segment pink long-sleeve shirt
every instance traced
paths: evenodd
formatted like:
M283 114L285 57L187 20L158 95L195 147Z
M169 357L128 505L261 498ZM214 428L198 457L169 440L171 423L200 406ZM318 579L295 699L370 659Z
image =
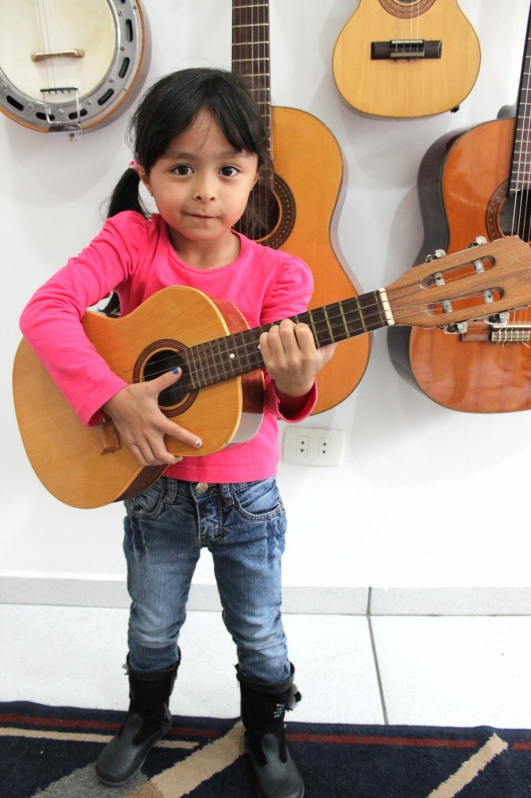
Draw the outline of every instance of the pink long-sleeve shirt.
M241 252L235 262L213 270L197 269L183 262L172 247L165 222L155 213L149 221L134 211L126 211L107 220L100 234L82 252L42 286L32 297L21 316L21 328L24 336L84 424L91 425L102 419L101 406L128 383L113 373L86 337L80 322L87 308L94 305L114 290L119 295L122 315L130 313L154 293L170 285L183 285L198 289L208 295L225 297L241 310L250 328L276 321L304 311L313 290L312 274L306 264L298 258L260 245L239 234ZM186 458L166 470L165 476L196 482L242 482L268 478L276 473L279 455L277 418L295 422L307 417L315 405L317 396L315 383L303 408L293 418L282 417L273 381L266 375L265 413L259 432L248 443L233 445L211 455Z

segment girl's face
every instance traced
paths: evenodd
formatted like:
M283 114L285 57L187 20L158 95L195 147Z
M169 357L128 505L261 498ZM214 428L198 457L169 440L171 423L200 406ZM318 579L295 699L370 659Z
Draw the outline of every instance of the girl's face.
M242 216L251 190L258 177L258 158L256 154L235 150L225 137L216 118L207 111L200 111L193 123L185 132L173 139L166 152L156 161L148 176L140 165L139 176L155 199L159 213L168 225L172 243L177 252L188 251L196 243L202 249L210 242L218 244L235 240L230 229Z

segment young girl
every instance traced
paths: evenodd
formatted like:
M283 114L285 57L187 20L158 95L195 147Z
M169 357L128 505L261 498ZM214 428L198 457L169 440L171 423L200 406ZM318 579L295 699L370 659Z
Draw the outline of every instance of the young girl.
M299 701L281 620L281 565L286 525L284 508L274 480L278 459L277 418L296 422L309 415L316 401L315 374L332 355L333 347L317 350L310 329L287 318L305 310L313 288L309 268L297 258L259 245L232 229L244 212L250 192L267 160L267 134L256 106L238 78L216 69L187 69L164 77L146 93L131 122L135 158L113 192L108 219L99 235L34 295L22 315L22 332L85 424L92 425L108 415L141 466L167 465L164 476L145 492L126 501L124 548L128 567L128 588L131 598L128 665L131 704L123 727L102 752L95 767L102 783L112 786L123 785L138 772L152 746L172 726L168 706L181 655L177 644L193 573L203 546L212 553L225 624L236 645L246 750L251 757L261 798L302 798L304 785L285 745L283 715ZM80 321L87 308L115 290L124 316L158 290L177 283L231 300L242 312L251 328L284 319L261 336L260 344L265 366L265 414L260 430L252 440L203 457L179 458L166 451L165 436L173 437L196 449L202 445L196 434L169 420L158 407L158 394L181 377L178 368L148 382L129 384L112 372L85 337ZM139 200L140 180L154 198L159 213L149 216Z

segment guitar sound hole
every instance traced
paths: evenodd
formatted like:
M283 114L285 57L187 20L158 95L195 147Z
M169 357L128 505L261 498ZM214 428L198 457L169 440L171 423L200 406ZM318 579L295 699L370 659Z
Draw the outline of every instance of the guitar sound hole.
M426 12L437 0L379 0L382 7L389 13L397 17L404 18L417 17Z
M499 217L499 226L502 233L506 236L517 235L523 240L528 242L531 241L531 191L525 190L516 193L506 199L501 207Z
M260 178L251 192L246 209L242 217L234 227L238 231L257 243L276 249L281 247L292 232L295 222L296 214L295 199L287 183L279 175L273 174L273 188L271 184L271 177Z
M278 201L269 184L259 180L252 189L246 209L243 216L235 226L235 229L254 241L259 241L271 234L278 224L281 211Z
M143 369L143 381L149 381L155 379L165 373L178 367L183 371L182 375L178 382L163 391L159 394L158 403L162 409L168 409L174 407L182 402L187 393L188 377L188 368L180 353L170 349L165 349L156 352L148 358Z

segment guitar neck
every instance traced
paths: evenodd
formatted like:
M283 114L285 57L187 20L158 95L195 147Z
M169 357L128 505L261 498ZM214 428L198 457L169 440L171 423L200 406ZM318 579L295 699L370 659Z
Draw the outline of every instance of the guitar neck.
M531 9L530 11L526 34L524 54L521 73L517 109L517 113L511 166L510 189L510 194L531 188L531 158L530 149L531 127Z
M233 0L232 7L232 69L233 73L245 78L252 96L261 111L267 131L271 130L270 56L269 21L269 4L267 0Z
M259 344L261 334L268 331L274 324L268 324L216 339L188 348L184 356L186 367L185 381L187 393L262 368L264 363ZM311 329L315 343L318 348L387 326L393 323L385 290L375 291L318 308L290 317L294 323L306 323Z

